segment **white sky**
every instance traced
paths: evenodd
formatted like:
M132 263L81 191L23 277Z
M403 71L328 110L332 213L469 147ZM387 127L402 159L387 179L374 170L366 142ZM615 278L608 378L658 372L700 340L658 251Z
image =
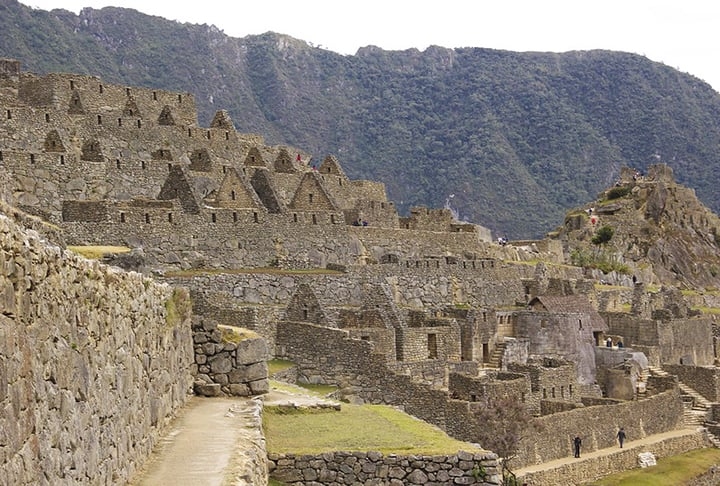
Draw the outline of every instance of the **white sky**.
M720 26L720 2L713 0L435 0L365 0L352 2L339 0L210 0L198 1L176 0L21 0L22 4L47 10L62 8L78 13L82 7L100 8L107 6L132 8L144 13L182 22L215 25L228 35L238 37L270 31L285 34L342 54L354 54L360 46L374 45L390 51L415 47L421 50L432 44L447 47L480 47L521 51L540 51L563 52L573 50L604 49L636 53L701 78L720 92L720 40L717 33Z

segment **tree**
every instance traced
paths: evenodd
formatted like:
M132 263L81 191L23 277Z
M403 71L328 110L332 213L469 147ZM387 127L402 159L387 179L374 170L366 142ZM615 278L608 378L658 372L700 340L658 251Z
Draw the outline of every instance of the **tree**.
M502 471L505 485L516 485L516 478L509 466L509 461L516 456L521 442L536 426L531 415L522 402L515 397L504 397L499 399L489 400L487 406L476 413L476 418L480 426L478 432L478 441L483 447L491 450L497 454L502 464Z

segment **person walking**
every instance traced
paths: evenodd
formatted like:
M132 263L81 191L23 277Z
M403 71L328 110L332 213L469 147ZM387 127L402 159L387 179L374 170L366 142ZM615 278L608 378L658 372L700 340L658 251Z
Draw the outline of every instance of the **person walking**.
M617 438L619 442L620 448L623 448L623 444L626 438L626 434L623 427L621 427L617 434Z
M574 457L576 458L580 458L580 450L582 442L581 438L578 436L576 436L573 441L574 447Z

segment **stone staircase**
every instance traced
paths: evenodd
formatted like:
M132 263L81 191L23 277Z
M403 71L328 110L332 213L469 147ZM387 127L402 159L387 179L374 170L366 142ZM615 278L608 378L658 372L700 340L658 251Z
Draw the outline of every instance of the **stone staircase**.
M497 343L491 355L489 360L486 364L486 367L500 369L502 365L502 359L505 352L506 347L506 343L503 341Z
M682 382L678 382L684 407L684 411L683 416L685 425L690 428L703 428L711 443L716 447L720 448L720 439L708 430L709 421L710 411L712 403L706 399L692 388ZM646 383L647 378L650 375L665 377L671 376L670 374L658 367L651 366L647 371L643 371L640 378ZM640 391L637 396L640 398Z

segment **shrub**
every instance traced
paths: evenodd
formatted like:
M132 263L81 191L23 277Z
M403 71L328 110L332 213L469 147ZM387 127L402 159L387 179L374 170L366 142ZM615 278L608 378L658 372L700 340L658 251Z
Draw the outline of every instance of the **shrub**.
M598 229L596 233L591 240L593 244L598 245L603 245L609 242L612 238L614 234L614 231L612 227L606 225Z

